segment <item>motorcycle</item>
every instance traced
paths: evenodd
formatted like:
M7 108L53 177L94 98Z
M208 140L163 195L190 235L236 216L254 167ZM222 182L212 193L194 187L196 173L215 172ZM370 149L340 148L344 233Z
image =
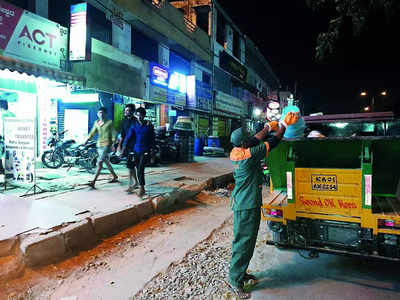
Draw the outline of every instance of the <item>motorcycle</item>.
M61 137L68 130L61 132L58 136L57 132L52 132L52 136L47 141L47 146L53 149L49 150L46 150L42 155L41 159L43 164L47 167L53 169L59 168L65 164L68 166L68 170L74 166L86 169L90 173L94 173L94 169L96 166L98 155L96 148L96 141L90 141L86 144L77 144L74 139L64 141Z
M160 163L173 162L178 162L178 152L177 145L172 141L164 134L158 134L156 131L155 141L153 146L149 150L145 152L146 162L146 166L155 166ZM126 161L127 157L120 157L115 151L110 154L110 162L113 164L118 164ZM116 149L117 147L116 143L113 148Z
M145 152L145 156L146 166L155 166L157 163L157 151L158 151L156 147L152 147L152 148ZM128 157L129 156L122 156L118 155L116 151L113 151L110 155L110 162L113 164L119 164L124 162L125 163Z
M179 158L178 144L174 141L173 137L174 135L174 131L167 131L163 128L159 128L161 129L156 130L155 139L155 146L154 144L155 151L155 155L158 162L166 163L167 162L178 162Z

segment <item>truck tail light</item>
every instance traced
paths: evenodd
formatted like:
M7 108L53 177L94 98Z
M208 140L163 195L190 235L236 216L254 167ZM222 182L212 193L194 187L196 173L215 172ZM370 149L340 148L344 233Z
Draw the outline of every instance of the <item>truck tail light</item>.
M387 219L378 219L378 226L379 228L396 229L400 229L400 222L398 221Z
M264 217L268 217L281 218L283 217L283 210L279 209L273 209L266 208L262 209Z

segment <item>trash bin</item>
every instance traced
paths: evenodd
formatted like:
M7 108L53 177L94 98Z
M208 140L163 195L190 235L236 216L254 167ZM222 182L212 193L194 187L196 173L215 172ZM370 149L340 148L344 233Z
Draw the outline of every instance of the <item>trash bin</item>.
M215 136L209 136L208 139L208 147L220 147L220 141L219 137Z
M176 130L175 137L174 136L176 144L177 142L178 148L178 160L181 162L193 162L194 160L194 131L184 130Z
M194 141L194 155L198 156L202 156L203 155L204 143L204 139L201 137L196 137Z

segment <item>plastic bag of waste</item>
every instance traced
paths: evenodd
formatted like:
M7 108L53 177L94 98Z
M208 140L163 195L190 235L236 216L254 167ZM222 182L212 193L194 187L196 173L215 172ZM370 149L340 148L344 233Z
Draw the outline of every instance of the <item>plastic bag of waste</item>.
M304 136L304 129L306 128L305 123L303 117L300 117L298 121L295 124L288 126L284 135L284 138L299 138ZM296 106L288 106L283 109L282 115L280 120L283 121L287 113L292 112L296 113L300 113L300 109Z

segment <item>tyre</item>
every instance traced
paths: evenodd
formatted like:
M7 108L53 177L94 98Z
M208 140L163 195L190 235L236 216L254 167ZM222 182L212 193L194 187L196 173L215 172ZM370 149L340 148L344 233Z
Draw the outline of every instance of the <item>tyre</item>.
M85 167L87 171L89 174L93 174L95 173L95 169L97 166L97 161L98 155L97 151L89 151L87 155L88 155L87 159L85 162Z
M62 156L60 153L50 150L44 152L41 158L43 164L48 168L55 169L59 168L63 165L64 161Z

